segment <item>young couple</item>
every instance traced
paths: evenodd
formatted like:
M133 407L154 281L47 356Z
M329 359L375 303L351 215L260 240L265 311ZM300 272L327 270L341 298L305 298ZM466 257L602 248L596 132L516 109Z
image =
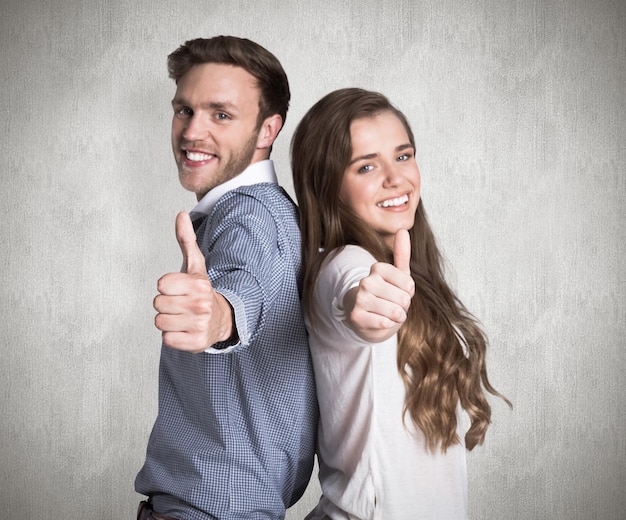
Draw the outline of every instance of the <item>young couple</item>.
M382 95L352 87L327 94L308 111L294 133L291 150L292 173L300 212L278 184L269 152L285 121L290 95L287 78L278 60L269 51L246 39L225 36L187 41L167 58L169 71L177 86L173 100L172 145L182 187L195 193L199 202L190 215L178 214L175 233L183 254L183 270L159 279L155 323L163 338L159 378L159 412L149 440L146 461L135 481L136 491L150 498L140 505L138 519L278 519L301 497L309 481L316 450L323 497L308 519L463 519L469 517L465 452L483 441L491 417L485 391L498 395L488 382L485 363L486 341L484 333L444 280L441 257L420 200L420 174L415 157L415 140L406 118ZM462 413L469 417L469 431L462 431Z

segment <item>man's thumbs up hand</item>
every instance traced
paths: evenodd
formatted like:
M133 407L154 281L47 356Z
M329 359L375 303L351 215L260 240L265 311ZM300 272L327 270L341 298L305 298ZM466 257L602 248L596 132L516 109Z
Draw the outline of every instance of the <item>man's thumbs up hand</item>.
M189 215L181 211L176 217L176 237L181 249L183 260L182 270L178 273L169 273L160 278L157 284L158 295L154 299L153 306L158 313L155 318L155 326L162 331L162 338L165 345L172 348L192 352L202 352L217 342L226 340L233 336L233 328L232 309L226 299L220 294L215 292L207 274L205 259L197 244L195 234Z
M176 237L182 253L183 259L183 264L181 272L194 275L200 275L207 278L206 270L205 259L196 241L196 237L189 214L185 212L181 212L177 215L176 222Z

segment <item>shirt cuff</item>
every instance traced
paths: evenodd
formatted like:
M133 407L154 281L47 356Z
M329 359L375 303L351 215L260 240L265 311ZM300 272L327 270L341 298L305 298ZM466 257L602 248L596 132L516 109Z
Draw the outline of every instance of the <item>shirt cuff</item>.
M247 326L245 307L241 299L235 294L230 291L220 289L218 292L228 301L232 309L234 320L234 325L237 335L236 341L228 340L216 343L205 350L206 353L213 354L223 354L232 352L249 344L250 336Z

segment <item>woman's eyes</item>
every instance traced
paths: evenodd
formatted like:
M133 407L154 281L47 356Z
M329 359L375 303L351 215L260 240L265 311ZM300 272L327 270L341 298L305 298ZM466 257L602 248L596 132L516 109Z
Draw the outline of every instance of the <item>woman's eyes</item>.
M375 167L373 164L367 164L362 166L357 169L358 173L367 173L373 171ZM411 153L406 153L399 155L396 159L396 161L401 162L405 162L410 160L413 156Z

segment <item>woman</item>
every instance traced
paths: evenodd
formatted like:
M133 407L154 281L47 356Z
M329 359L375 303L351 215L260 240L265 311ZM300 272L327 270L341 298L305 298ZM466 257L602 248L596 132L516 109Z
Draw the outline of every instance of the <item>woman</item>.
M420 200L420 174L415 158L415 140L405 116L380 94L353 88L334 91L315 104L301 121L293 137L291 155L295 191L299 202L305 275L303 300L321 412L318 442L319 475L323 496L308 519L464 519L468 517L467 478L465 452L483 441L492 414L484 390L499 396L488 381L485 362L486 338L475 320L444 280L441 257ZM463 435L462 410L469 419L469 429Z

